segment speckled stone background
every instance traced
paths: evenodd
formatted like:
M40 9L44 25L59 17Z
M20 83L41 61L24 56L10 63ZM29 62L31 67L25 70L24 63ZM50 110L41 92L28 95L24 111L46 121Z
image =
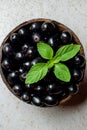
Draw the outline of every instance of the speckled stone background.
M18 99L8 90L0 77L0 130L52 130L87 130L87 69L86 71L84 81L81 85L80 89L79 94L72 98L72 100L70 101L65 105L57 107L49 108L40 108L26 104ZM87 60L87 0L0 0L0 44L1 44L3 40L8 33L10 31L16 26L21 23L30 19L43 17L44 18L48 18L56 20L63 23L71 28L77 35L81 41L85 50L86 58Z

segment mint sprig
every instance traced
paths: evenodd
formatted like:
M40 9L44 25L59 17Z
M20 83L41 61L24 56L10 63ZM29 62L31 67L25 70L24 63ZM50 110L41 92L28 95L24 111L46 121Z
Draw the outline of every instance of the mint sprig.
M40 42L38 43L37 44L37 48L38 52L41 56L43 58L47 60L49 60L45 63L38 63L31 67L27 75L26 76L25 84L31 84L35 83L39 81L45 77L47 73L50 68L54 67L54 71L53 72L56 77L56 78L60 79L60 80L65 82L69 82L71 78L71 75L69 69L65 64L61 63L61 61L66 61L72 58L78 53L80 49L80 45L75 44L71 44L65 45L58 49L55 55L53 57L54 52L53 49L46 43Z

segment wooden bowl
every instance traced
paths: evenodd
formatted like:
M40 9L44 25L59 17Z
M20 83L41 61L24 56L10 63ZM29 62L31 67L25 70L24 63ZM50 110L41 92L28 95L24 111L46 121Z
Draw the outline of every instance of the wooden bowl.
M1 67L2 53L2 49L4 44L6 43L10 36L12 34L18 30L26 25L30 24L34 22L51 22L55 23L58 28L60 31L67 30L71 32L73 38L76 43L81 45L80 54L84 55L84 52L83 47L79 39L73 31L63 24L60 23L53 20L48 19L44 19L40 18L42 19L35 19L27 21L21 24L11 31L6 37L3 41L0 48L0 70L1 76L4 82L10 91L14 94L14 93L10 86L6 80L5 76L4 75ZM71 95L68 96L68 97L60 101L60 104L62 104L68 101L68 99L69 101L72 96L73 95ZM16 97L21 98L19 96ZM85 71L85 68L84 69Z

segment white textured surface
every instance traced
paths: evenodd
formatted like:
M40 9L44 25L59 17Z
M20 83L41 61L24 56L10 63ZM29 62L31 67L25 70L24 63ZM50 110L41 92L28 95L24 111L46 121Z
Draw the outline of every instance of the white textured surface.
M0 130L30 130L87 130L87 81L87 77L86 75L80 91L79 94L72 99L71 102L67 103L67 105L58 107L50 108L38 108L34 106L29 105L25 103L24 103L18 99L8 90L0 77ZM8 33L10 31L19 24L27 20L34 18L41 18L41 17L53 19L63 23L71 28L77 34L83 45L85 50L86 56L86 60L87 58L87 7L87 0L0 0L0 44L1 44L3 40Z

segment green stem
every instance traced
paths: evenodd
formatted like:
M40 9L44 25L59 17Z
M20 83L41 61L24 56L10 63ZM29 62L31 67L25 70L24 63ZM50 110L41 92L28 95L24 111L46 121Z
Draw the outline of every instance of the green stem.
M47 65L49 69L53 67L54 65L55 64L60 62L60 57L53 57L52 59L47 62Z

